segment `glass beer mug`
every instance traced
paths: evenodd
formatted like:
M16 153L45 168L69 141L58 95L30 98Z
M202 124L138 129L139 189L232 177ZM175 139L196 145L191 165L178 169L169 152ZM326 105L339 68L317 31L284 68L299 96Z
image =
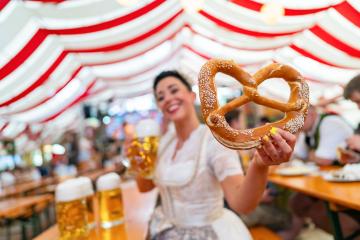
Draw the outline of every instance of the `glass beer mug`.
M136 137L131 143L129 148L127 152L127 157L129 160L130 165L129 172L134 174L138 174L142 177L148 179L152 179L155 170L157 154L158 146L160 131L160 126L155 120L149 119L142 120L136 125L135 130Z
M88 228L89 230L93 229L96 225L95 217L94 204L94 192L92 182L90 178L86 177L80 177L76 179L85 198L86 210L87 216Z
M88 233L88 226L86 210L86 204L84 195L79 186L76 179L71 179L59 184L56 188L55 194L56 206L56 212L57 222L61 240L78 240L87 239Z
M99 177L96 183L97 189L97 193L99 206L100 224L102 228L106 229L114 227L123 223L124 221L124 216L123 205L122 194L120 186L120 178L118 174L114 173L109 173Z

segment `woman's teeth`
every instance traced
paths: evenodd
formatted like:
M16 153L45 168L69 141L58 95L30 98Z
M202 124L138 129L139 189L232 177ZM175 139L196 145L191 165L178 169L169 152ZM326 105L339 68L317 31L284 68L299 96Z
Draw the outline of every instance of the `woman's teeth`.
M178 110L179 106L179 104L173 104L175 105L170 105L167 110L168 110L168 112L172 113L173 112L177 110Z

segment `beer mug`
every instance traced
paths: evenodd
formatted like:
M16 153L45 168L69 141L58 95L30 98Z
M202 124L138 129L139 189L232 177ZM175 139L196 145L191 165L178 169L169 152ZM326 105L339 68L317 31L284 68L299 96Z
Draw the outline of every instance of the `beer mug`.
M120 178L118 174L114 173L108 173L98 178L97 182L96 182L99 207L100 223L101 227L107 229L122 224L124 221L123 203L122 198L122 194L120 186Z
M135 128L136 138L132 141L130 146L127 152L127 157L129 160L130 165L129 172L132 173L138 174L142 177L148 179L152 179L155 170L157 154L158 146L160 131L160 127L157 122L151 119L147 119L139 121Z
M55 194L56 206L56 212L57 222L61 240L78 240L87 239L88 233L88 227L85 198L83 193L80 189L75 179L71 179L59 184L56 188Z
M88 225L88 229L93 229L96 225L95 217L94 204L94 192L92 182L90 178L86 177L80 177L76 179L85 198L86 207L87 219Z

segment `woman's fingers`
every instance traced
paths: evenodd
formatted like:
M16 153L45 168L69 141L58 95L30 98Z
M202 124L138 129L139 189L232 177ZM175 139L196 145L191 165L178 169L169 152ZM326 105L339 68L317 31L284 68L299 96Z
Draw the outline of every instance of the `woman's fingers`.
M268 157L274 161L278 160L279 158L279 151L277 150L268 136L264 136L262 143L263 142L262 148L264 151L268 156Z
M277 150L282 153L286 155L291 155L292 151L293 151L289 144L288 143L281 135L276 133L277 134L271 134L271 137L275 145L278 146Z
M289 132L279 128L272 128L270 132L271 132L272 135L274 135L278 134L287 142L289 146L293 147L295 144L296 140L296 136L293 134L292 134Z

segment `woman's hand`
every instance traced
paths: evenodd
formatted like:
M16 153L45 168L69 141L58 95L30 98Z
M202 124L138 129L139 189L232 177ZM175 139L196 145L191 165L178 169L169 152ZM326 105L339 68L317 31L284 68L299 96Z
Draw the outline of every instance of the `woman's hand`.
M270 137L266 136L262 139L263 144L257 150L255 159L257 164L261 166L265 166L276 165L280 164L289 160L293 152L296 140L296 136L287 131L277 128L272 128L270 132Z
M349 148L353 150L360 151L360 135L358 134L356 134L347 139L347 144Z

